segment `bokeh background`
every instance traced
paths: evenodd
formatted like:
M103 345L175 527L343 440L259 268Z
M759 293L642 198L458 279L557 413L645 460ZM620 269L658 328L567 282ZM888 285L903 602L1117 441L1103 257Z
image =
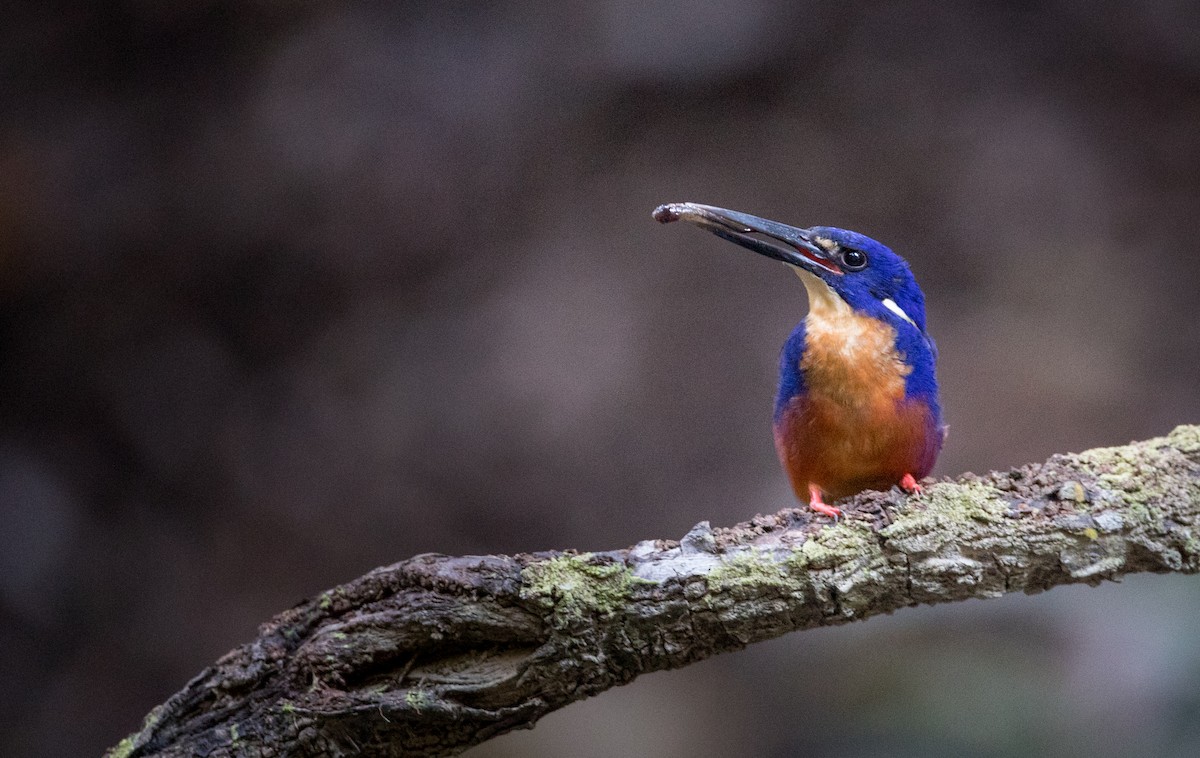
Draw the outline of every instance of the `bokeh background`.
M125 1L8 6L0 34L0 755L95 755L137 727L143 715L272 615L306 596L411 554L617 548L647 537L679 537L700 519L726 525L791 504L768 431L777 349L805 307L802 287L781 267L692 228L654 224L649 211L662 201L697 200L796 223L847 226L884 240L909 259L927 293L951 434L937 474L1005 468L1054 454L1153 436L1199 418L1200 6L1192 2L672 2L630 1L338 3ZM1200 579L1138 576L1119 584L910 611L850 627L797 634L675 672L653 674L474 750L470 756L681 756L1200 755Z

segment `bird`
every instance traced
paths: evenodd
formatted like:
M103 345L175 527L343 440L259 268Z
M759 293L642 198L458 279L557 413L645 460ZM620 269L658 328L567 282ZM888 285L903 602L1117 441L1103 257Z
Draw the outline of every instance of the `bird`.
M663 204L653 211L654 219L665 224L682 219L736 244L785 264L799 276L808 294L809 310L787 339L781 351L773 424L775 449L797 498L816 512L837 520L843 512L828 503L867 490L884 490L896 485L912 496L922 492L919 482L931 472L945 440L936 374L937 348L926 329L925 298L905 260L885 245L863 234L839 228L818 226L802 228L719 207L688 202Z

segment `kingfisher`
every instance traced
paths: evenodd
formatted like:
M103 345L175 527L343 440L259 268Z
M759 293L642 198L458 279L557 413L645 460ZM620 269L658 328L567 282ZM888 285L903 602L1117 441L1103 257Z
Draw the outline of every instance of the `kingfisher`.
M869 489L886 489L896 484L911 494L921 493L918 481L930 473L945 439L936 378L936 345L926 331L924 297L906 261L883 244L859 233L832 227L799 228L736 211L689 202L661 205L652 214L661 223L685 220L752 251L784 263L798 275L808 292L809 311L783 344L773 418L775 449L798 499L807 500L811 509L836 520L842 511L827 503Z

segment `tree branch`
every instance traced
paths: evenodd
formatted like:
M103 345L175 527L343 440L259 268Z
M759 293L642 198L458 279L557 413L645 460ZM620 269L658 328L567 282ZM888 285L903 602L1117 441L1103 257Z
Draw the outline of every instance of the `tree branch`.
M846 623L909 606L997 596L1017 590L1033 594L1060 584L1092 583L1140 571L1194 573L1200 565L1200 426L1183 426L1164 438L1070 455L1007 472L938 482L911 499L898 490L864 493L846 504L847 518L835 526L802 510L786 510L722 530L700 523L680 540L646 540L628 549L600 553L548 552L510 556L420 556L377 570L286 611L261 627L258 639L228 653L147 717L144 727L111 750L109 757L212 755L450 755L511 729L529 727L549 711L629 681L644 672L673 668L800 629Z

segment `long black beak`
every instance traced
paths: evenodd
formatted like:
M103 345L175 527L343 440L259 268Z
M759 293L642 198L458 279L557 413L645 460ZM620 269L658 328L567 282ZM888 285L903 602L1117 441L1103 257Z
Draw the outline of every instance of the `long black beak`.
M661 205L653 213L653 217L663 224L682 219L708 230L718 236L773 259L811 271L838 274L843 273L827 252L813 242L810 231L739 212L695 203L686 202ZM751 235L762 235L776 241L784 243L787 247Z

